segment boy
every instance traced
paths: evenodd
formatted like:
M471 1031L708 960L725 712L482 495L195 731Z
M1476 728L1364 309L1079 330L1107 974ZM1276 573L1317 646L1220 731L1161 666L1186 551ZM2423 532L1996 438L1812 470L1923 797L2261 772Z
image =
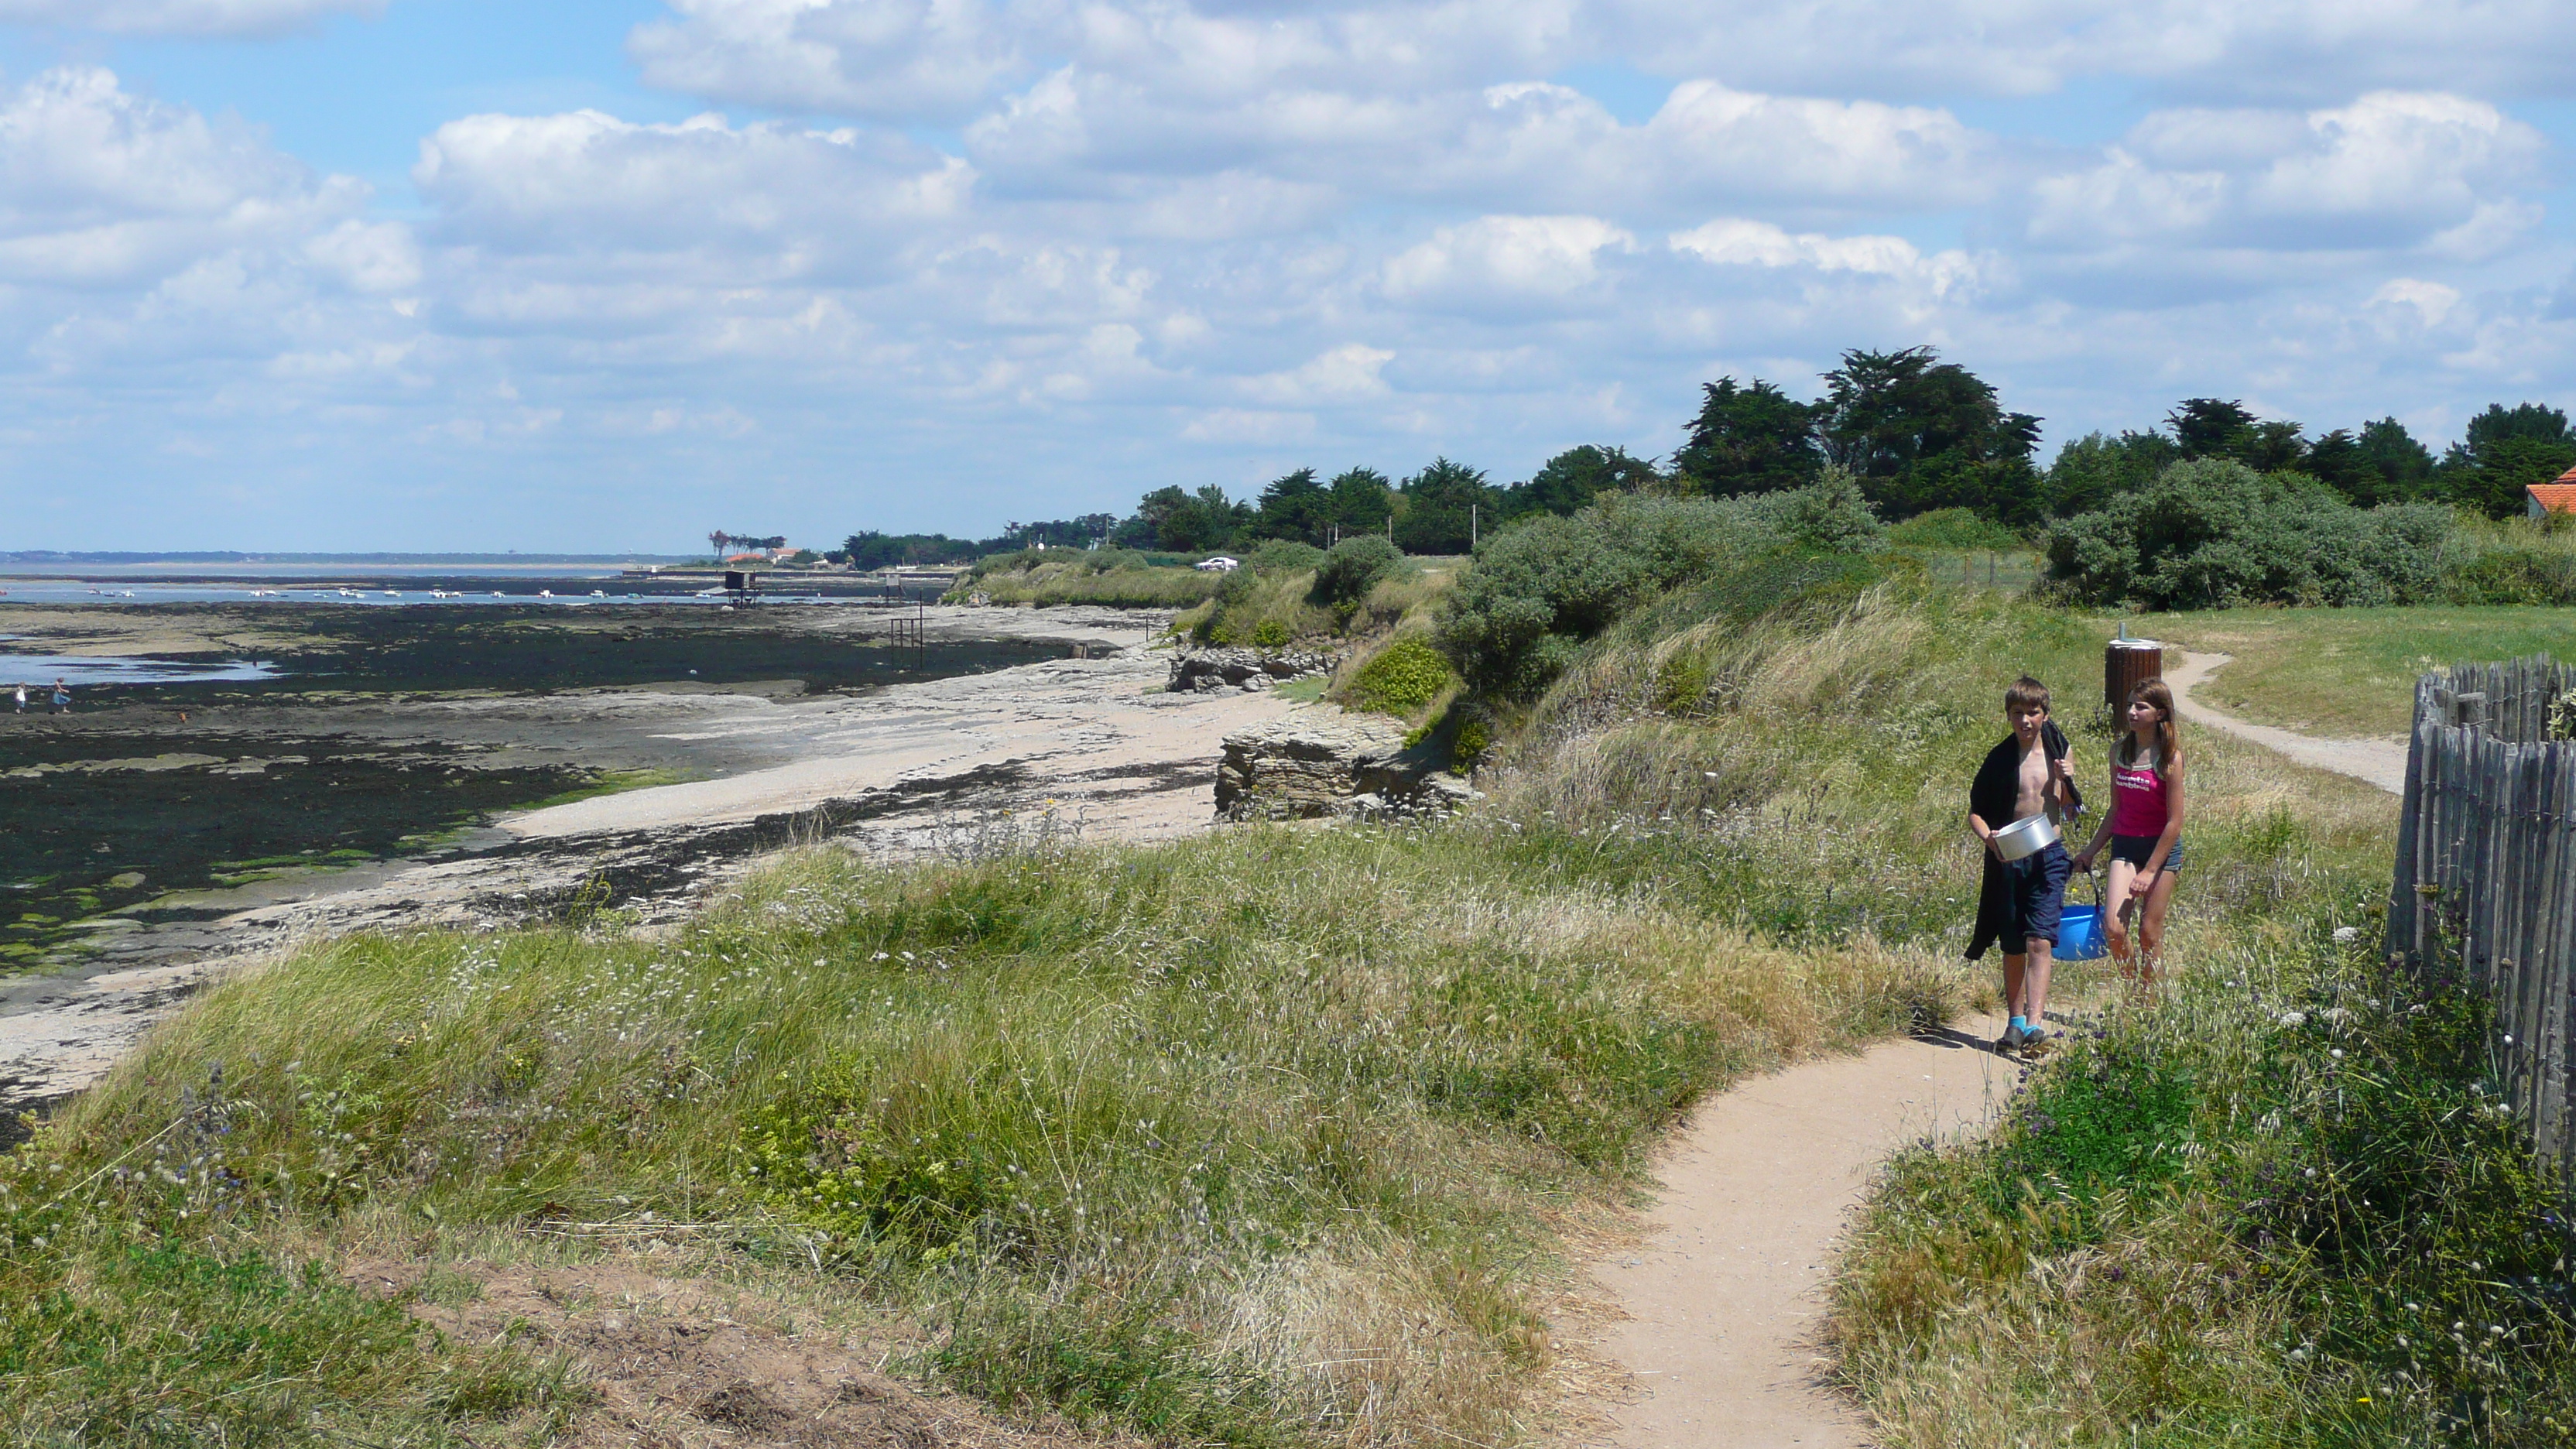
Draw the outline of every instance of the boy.
M2067 738L2049 718L2050 692L2027 674L2007 689L2004 709L2013 733L1992 749L1972 782L1968 824L1987 849L1979 911L1966 958L1977 960L1999 939L2004 949L2004 993L2008 1022L1997 1045L2006 1051L2039 1044L2047 1038L2043 1017L2065 886L2072 872L2072 859L2060 841L2022 860L2006 863L1997 854L1992 836L2001 825L2044 812L2058 822L2081 810L2081 797L2073 782Z

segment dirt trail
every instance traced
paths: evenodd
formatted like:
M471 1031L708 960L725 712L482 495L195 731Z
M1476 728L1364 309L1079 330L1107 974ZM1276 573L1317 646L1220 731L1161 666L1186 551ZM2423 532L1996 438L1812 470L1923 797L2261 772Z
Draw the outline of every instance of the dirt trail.
M1702 1104L1658 1167L1665 1193L1651 1213L1648 1241L1594 1270L1626 1315L1601 1346L1633 1374L1638 1394L1615 1411L1616 1431L1604 1442L1628 1449L1774 1449L1778 1446L1861 1446L1870 1442L1858 1413L1820 1383L1824 1282L1843 1229L1874 1168L1905 1141L1979 1127L2007 1097L2021 1068L1989 1048L1998 1022L1978 1021L1933 1035L1885 1043L1858 1057L1814 1061L1747 1083Z
M2393 794L2403 794L2408 747L2406 740L2321 738L2239 720L2197 701L2191 691L2217 669L2233 660L2225 653L2185 653L2182 664L2165 677L2184 719L2252 741L2305 765L2351 776Z

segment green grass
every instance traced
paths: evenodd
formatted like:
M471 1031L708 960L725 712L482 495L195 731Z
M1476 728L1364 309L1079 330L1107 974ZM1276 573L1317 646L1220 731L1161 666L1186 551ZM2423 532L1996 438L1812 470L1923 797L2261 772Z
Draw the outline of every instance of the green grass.
M2131 632L2235 658L2200 689L2202 700L2254 721L2333 737L2404 735L2410 728L2414 683L2424 670L2467 660L2515 658L2539 652L2576 660L2576 607L2429 607L2380 609L2243 609L2139 617Z
M1955 975L1922 954L1778 952L1643 892L1526 876L1494 831L1240 831L1182 846L1013 855L985 865L881 872L829 851L793 858L669 942L543 933L360 939L321 946L209 995L72 1111L41 1153L85 1174L186 1112L176 1088L227 1062L223 1171L240 1182L238 1217L327 1235L335 1221L396 1212L417 1221L498 1226L635 1212L726 1223L744 1253L818 1262L853 1293L906 1306L938 1334L919 1367L987 1393L1200 1440L1300 1443L1337 1425L1384 1439L1416 1419L1489 1442L1507 1428L1544 1335L1554 1212L1619 1199L1662 1126L1698 1092L1783 1057L1856 1042L1957 1005ZM1354 1343L1379 1345L1370 1367L1317 1371Z
M2568 1270L2576 1245L2561 1186L2537 1172L2520 1125L2500 1107L2487 1071L2487 1010L2453 978L2404 979L2379 962L2373 943L2337 946L2328 923L2367 918L2369 901L2316 902L2251 946L2204 935L2178 997L2157 1011L2121 1013L2049 1062L1988 1141L1900 1157L1874 1192L1837 1286L1835 1325L1846 1375L1876 1411L1893 1446L1968 1443L1999 1423L2052 1425L2053 1442L2107 1445L2563 1445L2576 1442L2576 1311Z
M1105 569L1097 557L1075 556L1062 561L1039 562L1040 555L1016 555L962 578L944 601L960 602L981 593L993 604L1047 606L1080 604L1111 607L1186 609L1210 599L1227 576L1183 566L1148 565L1135 555L1122 555Z

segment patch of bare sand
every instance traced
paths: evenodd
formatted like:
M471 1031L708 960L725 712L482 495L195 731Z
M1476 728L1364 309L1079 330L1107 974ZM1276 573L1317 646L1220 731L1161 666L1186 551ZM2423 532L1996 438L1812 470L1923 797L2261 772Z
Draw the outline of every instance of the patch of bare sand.
M486 1343L507 1335L536 1352L568 1354L595 1400L556 1443L572 1449L829 1449L1068 1449L1144 1442L1012 1424L978 1401L909 1387L882 1373L890 1355L910 1345L898 1336L831 1328L819 1315L706 1280L674 1278L612 1261L574 1266L535 1267L474 1262L440 1264L436 1298L466 1300L449 1306L415 1299L408 1311L454 1339ZM431 1270L421 1263L361 1260L344 1264L343 1276L356 1287L389 1295L414 1290Z
M720 778L626 792L503 817L500 827L524 841L736 823L870 796L921 781L983 777L979 801L991 808L1039 806L1081 818L1087 834L1122 840L1156 839L1204 827L1213 813L1213 782L1223 736L1302 707L1271 692L1175 695L1163 691L1169 665L1160 654L1131 648L1108 658L1059 660L893 688L860 699L742 711L689 724L693 739L785 736L798 742L793 762ZM846 832L900 851L910 833L905 821L875 826L856 822Z

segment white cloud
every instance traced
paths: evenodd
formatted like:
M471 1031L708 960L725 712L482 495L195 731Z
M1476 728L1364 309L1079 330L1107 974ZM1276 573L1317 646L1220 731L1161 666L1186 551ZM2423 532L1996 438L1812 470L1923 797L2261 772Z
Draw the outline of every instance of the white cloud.
M142 36L261 36L301 29L335 14L374 16L382 12L385 0L0 0L0 22L19 22Z
M1933 343L2063 430L2147 423L2185 394L2259 397L2321 428L2382 414L2454 419L2518 388L2566 403L2576 315L2544 290L2576 267L2548 214L2558 157L2485 78L2565 68L2567 22L2512 0L2482 0L2488 27L2437 28L2449 0L2211 8L2205 1L1824 0L1807 7L1642 0L1324 0L679 0L629 43L652 82L789 118L645 124L600 110L458 116L422 139L410 195L372 204L359 182L315 174L247 126L139 97L102 71L62 69L0 95L0 477L78 460L267 511L258 546L321 527L359 476L377 496L429 498L409 535L427 542L501 497L572 544L635 520L612 547L693 535L711 493L800 537L870 526L987 529L995 518L1127 506L1142 489L1366 462L1399 476L1440 451L1513 478L1575 441L1668 450L1702 380L1755 372L1805 392L1842 347ZM2156 107L2106 145L1987 132L1972 120L2117 114L2139 94ZM2022 111L1960 102L2134 76Z
M966 164L872 132L807 130L776 122L733 128L720 117L703 116L675 125L640 125L588 110L553 116L478 115L447 123L423 143L412 180L440 211L446 234L484 246L535 254L706 256L710 270L738 267L737 282L849 266L876 266L925 222L952 217L963 207L975 179Z
M2454 253L2491 252L2536 219L2513 194L2536 179L2547 145L2539 133L2487 103L2446 94L2375 92L2344 106L2297 113L2180 111L2151 115L2092 167L2043 178L2034 185L2029 234L2036 240L2081 252L2151 241L2209 246L2258 246L2305 252L2425 245L2440 234Z
M2370 295L2369 302L2375 306L2391 306L2412 309L2425 327L2439 327L2460 303L2461 295L2458 289L2441 283L2409 278L2395 278L2383 284Z
M1634 248L1632 234L1601 219L1584 216L1487 216L1460 226L1438 228L1429 238L1389 259L1383 272L1388 296L1413 306L1520 309L1532 304L1560 305L1601 279L1597 258L1604 250Z
M321 178L240 127L212 124L195 112L136 98L103 68L69 68L46 72L0 100L0 280L78 286L122 286L160 276L216 248L274 244L346 216L365 202L364 188L347 178Z
M1354 342L1336 346L1295 369L1247 378L1243 390L1263 402L1281 406L1314 406L1382 398L1391 392L1381 373L1395 355L1392 351Z
M634 31L627 46L649 82L687 93L793 111L817 111L878 119L954 119L969 112L1020 65L1016 29L979 0L671 0L679 20L647 23Z

